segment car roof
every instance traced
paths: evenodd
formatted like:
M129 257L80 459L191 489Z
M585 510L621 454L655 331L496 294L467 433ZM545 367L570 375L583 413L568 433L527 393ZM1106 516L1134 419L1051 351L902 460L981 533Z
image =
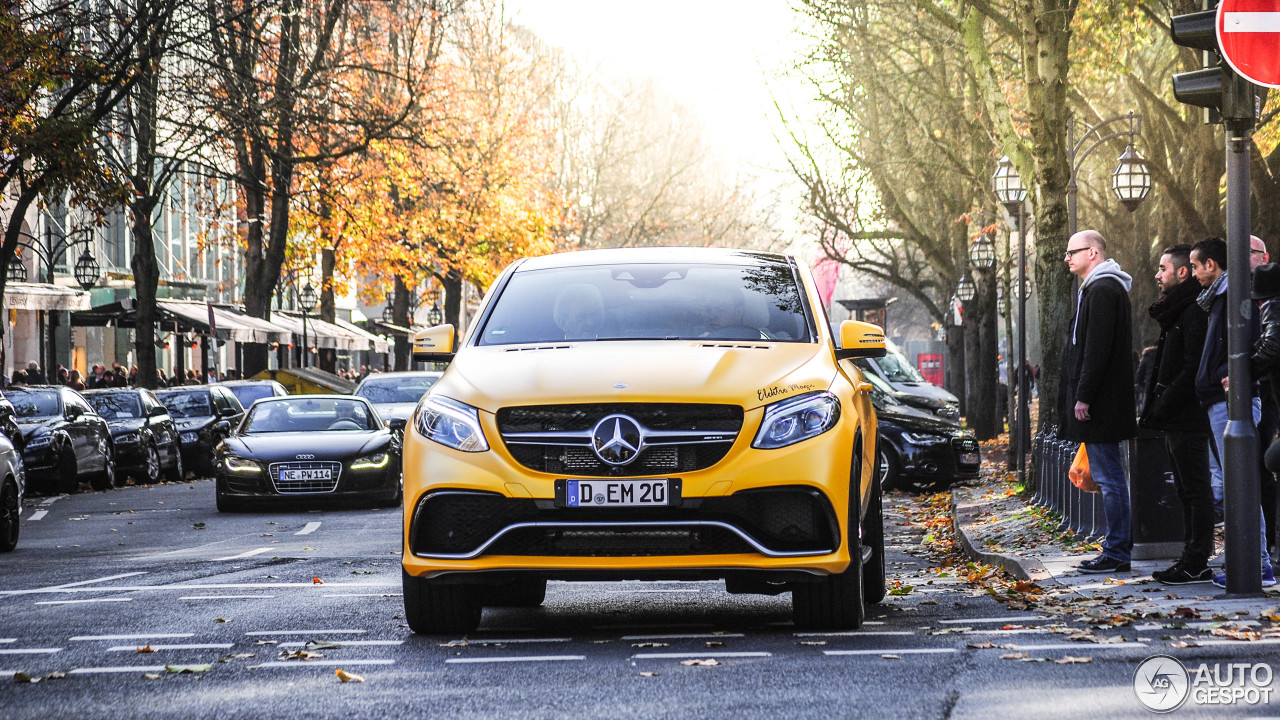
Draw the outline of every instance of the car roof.
M750 265L788 263L790 256L777 253L724 248L654 247L589 250L532 257L522 261L516 270L522 271L581 266L639 263L661 264L684 263L734 265Z
M242 379L236 380L221 381L215 384L226 386L268 385L281 385L278 381L270 379Z
M119 387L115 387L111 388L100 388L81 391L83 395L96 394L129 393L134 393L145 389L144 388L130 387L121 388Z
M305 400L344 400L368 403L367 398L345 394L335 394L305 394L267 397L257 400L254 404L270 402L296 401Z
M442 377L442 371L391 371L393 372L371 373L361 380L361 383L374 379L391 379L409 377Z

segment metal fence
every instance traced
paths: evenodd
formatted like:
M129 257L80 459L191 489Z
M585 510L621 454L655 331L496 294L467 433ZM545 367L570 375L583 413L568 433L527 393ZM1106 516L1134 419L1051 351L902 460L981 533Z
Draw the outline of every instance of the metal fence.
M1038 433L1032 440L1032 456L1035 467L1036 486L1034 502L1061 514L1063 520L1055 530L1059 532L1070 532L1084 541L1095 541L1105 534L1106 522L1100 493L1087 493L1080 490L1071 483L1068 473L1079 446L1076 442L1058 439L1056 427L1050 427L1047 431Z

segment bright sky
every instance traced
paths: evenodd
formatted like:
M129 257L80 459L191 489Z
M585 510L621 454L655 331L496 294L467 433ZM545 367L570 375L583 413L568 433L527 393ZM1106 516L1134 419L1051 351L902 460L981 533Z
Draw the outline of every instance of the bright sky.
M561 47L589 66L599 65L611 74L626 77L653 77L679 101L698 112L716 147L729 158L756 167L782 168L782 153L773 137L774 114L768 85L797 58L802 43L793 30L800 20L787 0L650 0L644 3L626 3L615 0L506 0L507 15L529 28L550 45ZM794 85L783 85L780 90L794 96Z

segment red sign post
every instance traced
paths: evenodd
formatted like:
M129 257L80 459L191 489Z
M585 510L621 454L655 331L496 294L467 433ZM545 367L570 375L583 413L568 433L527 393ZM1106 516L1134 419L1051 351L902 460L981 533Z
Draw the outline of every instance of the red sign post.
M1218 44L1226 61L1237 74L1254 84L1280 89L1280 0L1222 0L1218 8L1216 26Z

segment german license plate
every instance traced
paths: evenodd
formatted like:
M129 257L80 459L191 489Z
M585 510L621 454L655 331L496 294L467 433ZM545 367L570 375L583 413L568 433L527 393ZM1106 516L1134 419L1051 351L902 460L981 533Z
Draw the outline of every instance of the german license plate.
M963 464L978 464L980 461L979 451L973 451L960 454L960 462Z
M332 479L331 469L327 468L322 468L318 469L280 469L280 482L301 482L323 480L328 480Z
M623 507L646 506L668 506L670 502L668 479L637 479L633 480L567 480L565 500L568 507Z

